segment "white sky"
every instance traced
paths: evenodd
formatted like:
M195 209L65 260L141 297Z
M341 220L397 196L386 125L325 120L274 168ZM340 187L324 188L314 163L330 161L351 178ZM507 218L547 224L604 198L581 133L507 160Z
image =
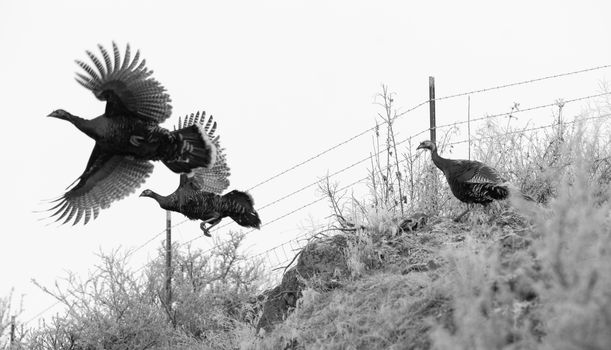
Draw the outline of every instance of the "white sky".
M515 1L502 3L487 1L372 1L227 1L221 2L185 1L43 1L1 0L0 5L0 95L4 122L0 148L3 166L0 182L3 248L0 258L0 295L6 295L13 286L17 295L26 293L24 321L55 301L30 284L31 277L49 286L67 270L84 273L98 260L93 253L118 247L135 248L165 228L165 214L154 201L133 195L104 211L96 221L85 226L46 226L33 211L44 209L39 200L55 198L82 173L94 142L67 122L44 117L58 107L87 119L104 112L104 105L74 81L75 59L85 59L85 49L96 51L98 42L109 48L113 39L123 48L128 41L134 50L138 49L172 97L174 116L166 126L170 127L179 116L202 109L215 116L232 171L231 188L245 189L374 125L379 108L372 103L382 83L395 92L398 106L406 109L428 98L428 75L435 76L437 97L481 88L611 63L611 1ZM472 117L507 111L514 101L526 107L598 93L598 82L609 79L609 69L472 96ZM364 157L371 151L371 135L366 135L251 192L259 207ZM310 221L322 222L326 214L324 202L253 232L247 242L251 252L259 252L297 236ZM259 213L264 223L317 198L316 191L308 190ZM396 122L400 140L427 127L429 110L426 106ZM177 187L178 177L158 163L151 178L137 193L147 187L166 195ZM437 103L438 125L466 118L466 97ZM174 239L183 242L201 235L197 222L189 222L174 229ZM132 256L134 269L145 263L159 245L162 237ZM339 175L340 184L348 184L366 175L364 166ZM534 119L549 121L550 109L524 116ZM210 247L211 239L195 240L194 246ZM174 223L184 219L175 213ZM584 104L573 106L575 114Z

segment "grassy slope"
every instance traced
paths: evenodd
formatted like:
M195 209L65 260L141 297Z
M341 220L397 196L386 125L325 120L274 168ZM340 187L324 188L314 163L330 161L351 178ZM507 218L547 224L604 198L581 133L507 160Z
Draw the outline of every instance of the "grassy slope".
M378 214L367 212L353 215L366 229L351 234L351 242L344 254L352 273L343 279L340 287L330 291L322 291L313 286L306 290L295 311L272 331L259 340L245 335L242 348L266 349L301 348L316 349L611 349L611 209L609 183L611 176L611 151L604 125L597 125L590 131L578 128L540 137L519 135L508 141L495 137L479 151L480 159L495 164L519 186L545 203L533 205L516 199L487 211L477 210L463 223L455 224L444 216L457 211L455 203L447 202L436 206L442 216L433 216L425 227L414 232L398 233L397 224L401 219L389 212ZM494 159L512 152L515 156L505 161ZM503 131L490 127L489 133L502 135Z

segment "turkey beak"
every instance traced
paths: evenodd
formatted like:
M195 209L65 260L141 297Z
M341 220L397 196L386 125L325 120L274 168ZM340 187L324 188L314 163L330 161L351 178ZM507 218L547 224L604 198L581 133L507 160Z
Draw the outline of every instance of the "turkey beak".
M138 196L140 197L144 197L144 192L143 192Z
M417 147L417 150L425 148L425 146L421 144Z

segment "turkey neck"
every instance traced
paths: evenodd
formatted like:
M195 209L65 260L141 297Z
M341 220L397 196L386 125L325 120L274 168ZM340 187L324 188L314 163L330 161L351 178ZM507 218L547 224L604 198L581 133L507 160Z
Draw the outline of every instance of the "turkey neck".
M156 200L162 209L171 210L169 207L171 203L171 201L169 198L169 196L163 196L155 192L152 192L150 196L152 198Z
M432 153L432 159L434 164L441 170L445 173L445 168L446 170L449 164L449 160L444 158L439 155L436 148L434 148L431 153Z
M74 115L71 115L66 119L70 122L85 134L94 139L97 140L100 132L100 128L104 125L102 125L103 120L100 120L100 117L90 120L79 117Z

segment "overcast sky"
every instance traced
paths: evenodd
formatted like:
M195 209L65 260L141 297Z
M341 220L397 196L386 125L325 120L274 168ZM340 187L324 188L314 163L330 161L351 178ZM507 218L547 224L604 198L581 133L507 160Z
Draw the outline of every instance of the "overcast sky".
M41 200L57 197L82 173L94 142L67 122L44 117L59 107L87 119L103 114L104 104L75 82L76 59L86 59L85 50L96 51L98 42L109 48L114 39L124 51L125 43L138 50L172 97L173 116L165 126L170 127L178 117L202 109L214 115L219 124L218 131L232 170L231 188L246 189L374 125L379 108L373 102L383 83L396 93L396 105L404 110L428 99L428 76L435 76L437 97L611 63L611 1L516 1L500 3L488 1L344 1L77 1L0 1L0 96L4 123L0 147L3 165L0 182L3 250L0 256L0 295L6 295L13 286L17 295L25 293L25 320L55 301L30 284L31 277L49 286L67 270L83 274L97 262L95 251L137 247L164 229L166 215L153 200L136 196L146 187L166 195L176 188L179 178L159 163L150 179L137 193L101 212L97 220L85 226L46 226L34 210L46 209ZM609 80L609 69L471 96L472 117L508 111L515 101L526 107L598 93L600 81ZM252 191L259 207L365 157L372 150L370 133ZM277 221L250 235L247 245L254 254L301 234L312 223L324 223L327 204L323 202ZM309 189L259 213L264 223L312 201L320 195ZM397 120L396 130L402 139L427 127L429 109L425 106ZM440 124L466 119L467 97L437 102L437 117ZM174 239L183 242L202 235L197 223L189 222L174 228ZM132 264L136 269L154 255L162 236L132 256ZM363 165L341 174L336 180L345 185L367 175ZM552 110L546 109L523 116L541 123L548 122ZM203 237L192 244L208 248L212 241ZM584 104L577 104L569 112L577 114ZM184 218L174 214L175 224Z

